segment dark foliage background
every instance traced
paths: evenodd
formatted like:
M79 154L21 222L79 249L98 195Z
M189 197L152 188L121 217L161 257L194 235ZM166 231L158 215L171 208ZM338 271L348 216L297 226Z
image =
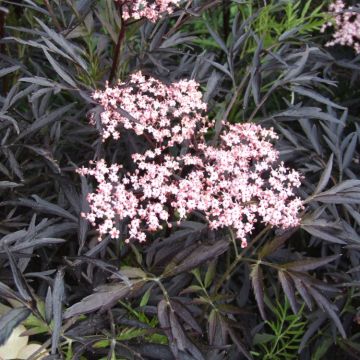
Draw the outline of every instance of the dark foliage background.
M328 20L325 1L186 1L179 10L154 24L142 20L127 25L119 58L114 70L114 57L122 24L113 0L0 1L0 198L0 295L3 303L0 321L0 342L4 341L16 325L24 321L33 339L50 351L49 359L305 359L358 359L360 355L359 336L360 227L359 132L359 92L360 56L343 47L324 48L330 34L319 33L320 26ZM97 111L90 94L106 83L140 69L167 82L182 78L194 78L200 83L218 129L221 119L231 122L251 121L274 127L281 137L277 145L286 163L305 174L301 194L306 204L300 228L288 231L260 230L243 251L226 232L213 233L202 222L186 221L167 238L159 237L148 243L126 245L121 239L97 241L97 234L79 214L87 209L86 196L94 184L74 172L79 167L99 158L120 162L134 139L102 143L97 130L88 124L89 111Z

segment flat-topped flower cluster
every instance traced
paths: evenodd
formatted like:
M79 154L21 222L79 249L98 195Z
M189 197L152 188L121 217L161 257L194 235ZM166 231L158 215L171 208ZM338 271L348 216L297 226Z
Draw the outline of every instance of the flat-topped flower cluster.
M201 94L195 81L181 81L168 85L150 77L146 79L140 72L132 75L128 83L120 83L115 87L96 92L93 97L104 107L100 118L103 128L101 137L118 139L131 130L148 142L148 150L131 155L136 170L129 171L119 164L108 165L103 159L79 170L80 174L94 176L98 184L95 192L89 194L90 212L84 215L99 231L101 237L107 234L114 238L125 235L126 241L134 240L145 241L148 234L170 226L193 215L200 214L205 217L211 229L232 228L244 247L257 222L285 228L299 225L298 213L302 206L301 200L295 196L294 189L301 185L299 172L287 168L279 160L279 154L271 142L278 137L273 131L251 123L228 125L224 124L217 145L211 145L204 139L210 123L205 115L206 104L201 101ZM119 222L127 222L127 234L120 234Z
M140 72L132 75L129 82L119 84L113 88L108 87L103 91L94 92L93 98L103 106L104 110L100 116L103 129L102 134L103 141L110 137L120 139L120 124L126 129L132 129L138 135L148 133L161 148L166 141L168 146L179 144L193 136L197 125L204 127L206 119L201 114L207 107L202 101L202 95L197 89L196 81L180 81L170 85L166 85L153 78L146 78Z
M333 17L333 22L329 22L323 26L322 31L323 33L327 27L334 27L335 31L332 36L334 38L325 45L327 46L333 46L337 44L342 45L350 46L354 49L356 53L360 53L360 12L355 12L351 6L347 7L343 0L337 0L329 6L329 11Z
M125 21L131 18L137 20L142 18L146 18L152 22L157 21L162 14L167 13L172 13L175 7L179 4L181 0L114 0L122 5L122 16Z

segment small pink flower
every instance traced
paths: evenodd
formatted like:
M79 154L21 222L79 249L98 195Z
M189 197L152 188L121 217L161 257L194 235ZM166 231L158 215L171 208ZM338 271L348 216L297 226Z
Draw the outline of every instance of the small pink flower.
M90 210L85 216L92 224L96 223L100 236L108 234L114 239L121 235L117 228L118 221L128 223L126 243L131 240L146 241L148 233L155 232L187 218L196 211L204 215L211 229L232 228L244 248L257 223L262 223L283 228L293 227L299 224L298 214L303 202L295 196L295 189L301 185L299 172L287 168L279 160L279 154L271 142L278 137L273 130L249 123L223 126L218 145L214 146L207 143L204 136L209 122L204 113L206 106L202 101L198 86L194 81L180 81L168 86L152 78L146 79L140 72L131 76L130 81L94 94L94 98L104 107L105 120L101 119L103 127L111 134L109 123L121 134L126 128L141 136L146 135L151 138L151 149L132 155L135 169L128 173L118 164L107 165L104 159L79 170L79 174L94 176L98 184L95 192L88 195ZM118 108L126 110L133 119L129 119L121 114ZM187 152L180 152L180 147L186 141Z
M202 112L206 110L206 105L202 100L202 94L198 90L198 84L191 80L187 81L183 80L179 82L167 85L151 77L147 79L139 72L132 75L128 83L120 83L114 88L107 87L104 91L96 91L93 96L103 107L103 111L100 116L102 138L105 140L110 137L118 140L122 128L132 130L139 136L144 135L148 136L158 145L155 151L162 152L161 144L165 146L174 146L192 138L198 126L198 131L206 132L205 124L206 120ZM131 119L119 112L119 107L130 115ZM154 156L149 151L148 156Z
M167 13L171 13L174 11L174 7L178 6L181 0L114 0L122 5L123 20L127 20L130 18L137 20L142 18L146 18L152 22L157 21L162 14Z
M334 38L325 45L327 46L333 46L338 44L352 47L356 53L360 53L360 13L350 10L352 10L351 6L347 8L343 0L337 0L329 6L329 11L332 15L334 20L335 21L326 23L321 30L323 33L327 27L334 27L335 31L332 36Z

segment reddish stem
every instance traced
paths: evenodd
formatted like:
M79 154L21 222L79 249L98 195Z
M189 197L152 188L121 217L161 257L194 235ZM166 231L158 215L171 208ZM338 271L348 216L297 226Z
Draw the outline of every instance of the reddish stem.
M123 41L125 37L126 29L126 25L122 18L122 6L120 5L119 9L120 15L121 27L118 38L116 46L114 51L114 55L111 69L109 79L109 83L111 84L116 74L117 69L120 56L121 52L121 46Z
M2 11L0 9L0 41L5 35L5 20L6 14ZM8 77L4 76L2 82L2 94L5 95L6 95L7 91L7 78ZM0 52L1 54L5 54L5 44L3 43L1 44L0 45Z

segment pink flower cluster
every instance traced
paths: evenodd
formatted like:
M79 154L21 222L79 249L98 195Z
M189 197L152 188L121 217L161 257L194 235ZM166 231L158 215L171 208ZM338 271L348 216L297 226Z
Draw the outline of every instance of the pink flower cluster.
M117 0L122 6L122 16L125 21L131 18L136 19L146 18L154 23L163 13L172 13L175 6L179 5L181 0Z
M120 136L119 126L134 130L137 135L149 134L160 147L166 140L171 147L176 143L182 143L185 139L189 139L194 135L197 125L204 127L206 119L202 115L207 106L201 100L202 96L195 81L179 81L168 86L153 78L146 78L139 72L132 75L128 83L120 83L114 87L108 87L103 91L94 92L93 98L103 106L104 110L101 114L102 136L103 140L112 137L117 140ZM119 112L120 107L124 112Z
M327 46L333 46L337 44L342 45L353 47L356 53L360 53L360 13L354 12L351 6L347 8L343 0L337 0L329 6L329 11L333 16L334 20L333 22L329 22L322 27L321 31L324 32L326 28L334 26L335 30L333 35L333 39L325 45Z
M95 97L104 107L106 115L102 118L105 128L103 136L118 138L122 129L126 128L140 135L146 133L153 139L152 146L142 154L138 153L132 155L136 170L128 171L118 164L107 165L104 159L79 170L80 174L94 176L98 184L95 192L88 195L90 210L85 216L99 230L100 238L107 233L114 238L120 237L119 222L125 221L128 225L127 241L134 240L145 241L148 233L155 232L198 213L205 217L211 229L232 228L244 247L257 222L285 228L296 226L299 222L298 213L302 206L302 201L294 195L294 189L300 185L300 174L287 168L279 160L279 155L271 141L277 138L275 132L250 123L231 125L224 125L218 144L213 146L207 143L203 134L207 120L202 114L206 106L201 100L196 84L192 81L183 81L170 85L165 85L151 78L146 79L139 73L132 76L129 84L96 93ZM126 108L131 115L130 120L116 110L116 106ZM180 145L185 142L188 151L180 150Z

